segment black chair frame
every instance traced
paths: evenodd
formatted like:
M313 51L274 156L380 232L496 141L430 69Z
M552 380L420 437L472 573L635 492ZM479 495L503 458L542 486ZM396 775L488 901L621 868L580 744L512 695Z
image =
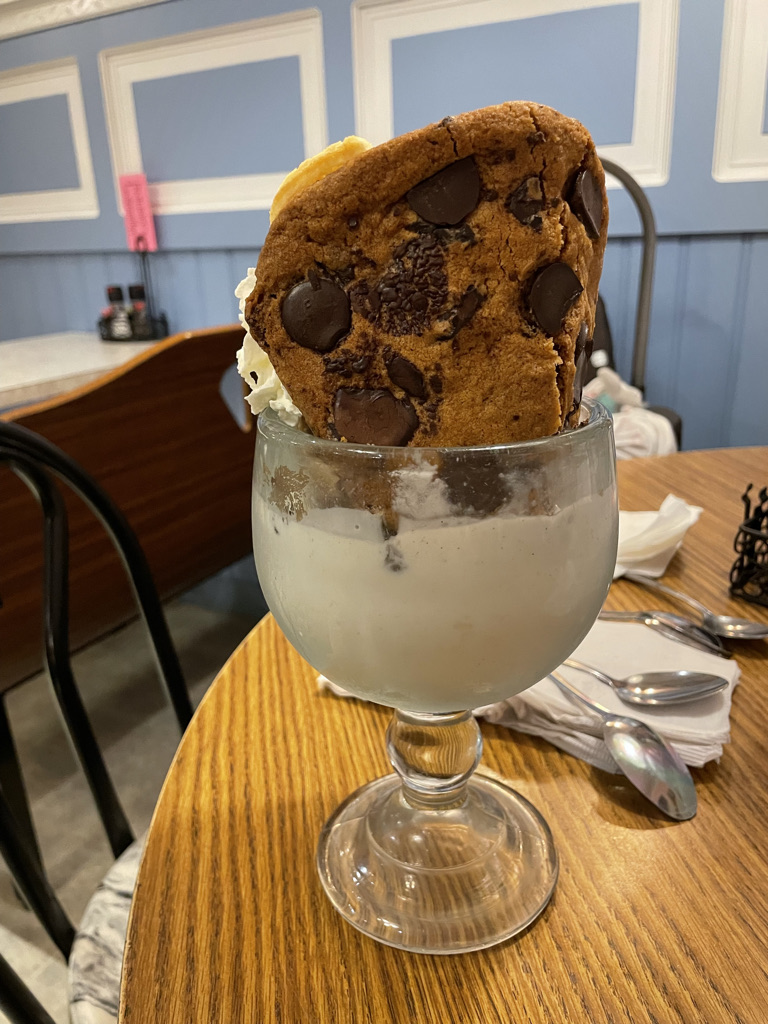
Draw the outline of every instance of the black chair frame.
M42 508L44 567L43 579L44 659L57 701L87 780L114 856L118 857L135 839L110 777L76 685L69 652L69 539L67 509L56 480L62 480L89 506L114 542L129 576L153 646L159 670L182 733L194 713L187 687L146 558L129 523L99 485L76 463L48 441L21 426L0 421L0 464L6 464L29 488ZM0 697L0 851L22 896L66 959L76 933L45 874L4 700ZM50 1021L46 1013L35 1015L34 999L5 961L0 961L0 1005L19 1020Z
M0 955L0 1008L13 1024L55 1024L53 1019L38 1001L4 958Z
M636 316L632 366L631 384L644 392L648 338L657 242L655 220L651 206L643 190L631 175L616 163L601 157L601 162L605 171L620 181L633 200L641 220L643 243Z

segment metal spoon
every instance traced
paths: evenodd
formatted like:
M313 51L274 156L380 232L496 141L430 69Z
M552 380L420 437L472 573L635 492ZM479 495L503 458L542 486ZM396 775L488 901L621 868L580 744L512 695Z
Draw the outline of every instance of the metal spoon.
M721 638L717 635L685 618L671 613L660 611L610 611L603 608L597 617L604 621L628 621L639 622L676 641L721 657L730 658L732 654L724 648Z
M689 605L700 615L703 626L717 635L730 639L754 640L768 638L768 626L758 622L741 618L715 614L694 598L673 589L653 578L631 572L625 572L624 577L633 582L663 593Z
M617 679L600 670L573 659L568 659L563 663L567 666L592 675L601 682L611 687L619 698L626 703L641 705L662 706L681 704L701 699L722 691L729 685L725 678L706 673L686 671L647 672L632 675L624 679Z
M610 753L621 771L640 792L664 813L675 820L688 820L696 814L697 798L694 783L686 765L661 736L644 723L629 717L615 715L603 706L582 694L561 674L554 672L548 676L559 688L603 718L603 738Z

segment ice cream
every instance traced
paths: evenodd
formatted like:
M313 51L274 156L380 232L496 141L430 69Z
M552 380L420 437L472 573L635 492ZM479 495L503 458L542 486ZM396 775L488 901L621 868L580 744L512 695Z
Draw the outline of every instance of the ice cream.
M488 516L452 515L444 501L439 480L414 473L393 503L399 509L397 535L389 536L380 515L360 508L313 508L299 515L285 513L257 489L253 506L254 546L262 589L273 614L291 643L314 667L336 683L365 698L409 711L438 712L469 708L499 701L530 685L567 657L587 633L610 585L615 558L616 530L615 494L611 488L585 495L566 507L523 516L511 511Z

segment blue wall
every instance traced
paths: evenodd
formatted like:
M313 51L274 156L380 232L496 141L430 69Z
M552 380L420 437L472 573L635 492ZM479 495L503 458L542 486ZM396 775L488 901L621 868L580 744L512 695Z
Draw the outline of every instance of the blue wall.
M647 374L647 398L671 406L683 414L685 447L768 443L768 345L765 340L768 307L768 173L756 170L765 180L717 182L712 172L725 0L680 0L671 149L666 183L646 189L661 231ZM134 256L126 253L122 221L117 208L98 55L106 49L295 10L290 0L172 0L163 3L0 42L0 72L62 57L77 58L100 211L98 218L0 224L0 340L56 331L92 329L109 283L128 283L138 277ZM630 142L638 93L638 38L644 7L634 2L581 10L515 21L516 0L506 0L499 24L446 28L436 14L426 33L393 39L391 49L393 125L397 133L462 109L521 95L546 101L585 121L600 146ZM287 171L305 155L298 57L265 55L258 60L134 83L133 91L143 164L151 182ZM256 257L267 226L266 210L165 214L156 218L161 251L152 258L156 291L175 331L235 320L234 286ZM62 95L3 105L0 75L0 194L71 187L78 178ZM611 235L602 284L623 373L629 374L639 253L634 210L620 191L611 191ZM328 139L355 132L354 63L349 0L318 0L322 29ZM761 126L768 135L768 113Z

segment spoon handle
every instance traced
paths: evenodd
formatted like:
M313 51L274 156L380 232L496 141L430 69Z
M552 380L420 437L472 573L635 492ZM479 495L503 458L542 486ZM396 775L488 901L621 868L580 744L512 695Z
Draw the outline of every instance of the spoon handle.
M641 623L673 640L724 658L731 658L730 654L715 635L692 622L686 628L664 617L668 613L658 612L633 612L611 611L602 609L597 618L604 621L629 621Z
M603 608L600 612L598 618L604 621L634 621L641 622L643 617L640 613L628 611L614 611Z
M585 695L575 687L561 674L556 671L549 673L549 678L563 691L607 721L617 716L607 708Z
M710 610L695 599L664 584L653 578L638 573L630 572L625 572L625 578L635 583L668 595L686 604L698 612L703 619L707 616L711 614Z
M566 666L593 676L606 685L615 688L615 682L612 677L598 669L571 658L566 660L562 663Z

